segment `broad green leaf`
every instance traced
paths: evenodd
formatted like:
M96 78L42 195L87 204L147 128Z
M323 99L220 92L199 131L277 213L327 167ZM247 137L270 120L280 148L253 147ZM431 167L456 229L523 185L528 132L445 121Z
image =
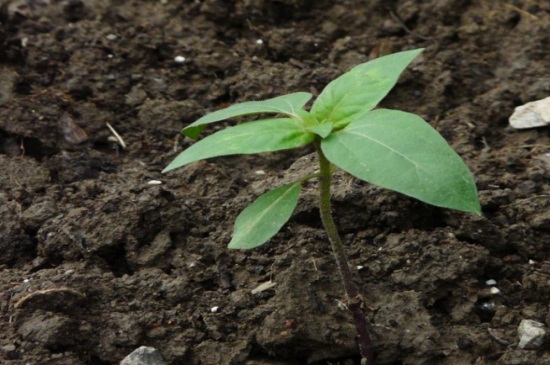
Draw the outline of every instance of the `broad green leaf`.
M252 249L265 243L278 232L291 216L297 204L302 185L297 181L272 190L262 195L249 206L241 212L235 223L233 237L228 247L234 249Z
M306 131L301 122L290 118L275 118L245 123L219 131L197 142L177 156L162 172L166 172L193 162L213 157L237 154L249 154L289 149L303 146L313 141L314 137L312 133Z
M330 135L321 142L321 148L329 161L360 179L410 196L433 205L465 211L479 213L480 209L475 183L471 173L466 165L447 143L440 134L421 118L413 114L392 110L381 109L369 112L343 129Z
M312 107L311 112L321 123L327 121L335 124L336 129L343 127L375 107L388 93L394 86L402 72L423 49L417 49L397 53L382 57L359 65L328 84L319 96Z
M306 92L297 92L261 101L253 101L236 104L231 106L208 114L202 117L182 130L183 134L193 139L197 138L203 128L207 124L245 115L264 113L282 114L288 116L298 116L298 111L311 99L312 95Z
M318 135L322 138L324 138L329 135L332 131L333 127L333 123L325 123L321 124L318 124L307 127L307 130L312 132Z

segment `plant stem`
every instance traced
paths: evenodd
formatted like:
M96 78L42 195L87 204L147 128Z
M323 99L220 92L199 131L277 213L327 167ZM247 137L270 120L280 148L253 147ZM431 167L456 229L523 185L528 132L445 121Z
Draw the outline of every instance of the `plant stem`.
M353 276L349 266L342 241L339 235L331 213L331 195L332 173L331 163L327 159L321 149L319 142L315 144L320 165L319 180L319 205L321 218L325 229L328 235L346 293L348 309L352 312L353 319L358 335L358 342L360 353L362 357L361 365L374 365L374 353L368 330L367 322L362 309L362 300L358 289L353 280Z

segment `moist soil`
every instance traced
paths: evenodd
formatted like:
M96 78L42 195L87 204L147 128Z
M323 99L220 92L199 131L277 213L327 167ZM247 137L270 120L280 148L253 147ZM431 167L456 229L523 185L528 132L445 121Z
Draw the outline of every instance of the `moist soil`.
M162 168L193 142L178 135L182 128L204 114L236 102L264 99L296 91L318 93L328 82L352 66L389 53L422 47L427 50L409 67L382 106L419 114L441 133L474 172L483 212L480 216L437 208L337 173L333 193L334 213L364 299L378 364L550 364L549 342L533 349L518 348L518 324L525 318L550 326L550 129L512 130L507 121L515 107L550 95L550 5L545 1L367 1L245 0L163 1L0 0L0 364L116 364L141 345L157 348L167 364L242 364L249 365L356 364L359 357L339 275L316 209L316 183L306 183L298 208L286 226L268 244L251 251L227 250L234 221L239 212L263 192L305 174L315 162L311 149L212 159L161 175ZM124 148L107 126L108 122L124 140ZM207 134L229 124L208 127Z

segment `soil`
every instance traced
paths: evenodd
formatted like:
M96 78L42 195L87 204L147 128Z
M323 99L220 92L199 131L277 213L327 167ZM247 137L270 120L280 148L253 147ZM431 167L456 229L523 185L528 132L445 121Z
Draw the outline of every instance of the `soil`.
M193 1L45 0L0 0L0 316L0 364L116 364L141 344L158 348L167 364L243 364L248 365L355 364L359 357L336 266L318 216L315 182L307 185L295 214L279 234L263 247L247 252L227 250L235 216L257 196L282 182L302 175L312 164L311 149L250 156L227 157L200 162L164 175L160 171L192 141L178 137L179 130L202 115L235 102L264 99L296 91L318 92L331 80L354 65L393 52L425 46L424 54L408 69L382 105L419 114L441 132L474 172L484 213L480 216L439 209L338 173L334 190L334 213L368 305L366 311L379 364L550 364L549 342L536 349L519 349L517 328L522 319L532 319L550 327L550 129L512 130L507 124L515 106L550 96L550 5L545 1L415 1L197 0ZM127 147L121 147L107 123L121 136Z

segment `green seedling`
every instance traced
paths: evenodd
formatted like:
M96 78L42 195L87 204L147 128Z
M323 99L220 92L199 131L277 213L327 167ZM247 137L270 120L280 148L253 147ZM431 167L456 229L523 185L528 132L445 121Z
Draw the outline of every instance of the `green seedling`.
M405 194L432 205L480 214L480 206L472 173L439 133L419 116L402 111L374 108L395 85L401 73L424 49L416 49L388 55L357 66L328 84L307 112L304 107L312 97L310 93L298 92L262 101L245 102L208 114L183 129L182 134L195 139L207 124L237 117L255 114L274 114L273 118L247 122L217 132L195 143L180 154L165 168L164 172L204 159L226 155L259 153L296 148L311 144L316 148L319 166L318 172L263 194L238 216L229 249L252 249L265 243L278 232L290 218L298 202L302 184L309 179L318 179L320 215L332 247L346 293L346 300L358 332L358 342L363 364L374 364L373 351L361 302L362 296L354 282L344 249L331 213L331 185L334 168L339 168L364 181Z

